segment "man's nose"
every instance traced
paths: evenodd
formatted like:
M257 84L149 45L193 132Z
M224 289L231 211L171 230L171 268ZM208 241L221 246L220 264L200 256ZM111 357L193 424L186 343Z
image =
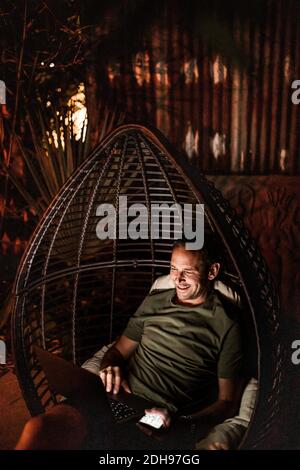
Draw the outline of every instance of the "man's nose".
M184 272L179 272L177 277L179 282L182 281L186 280L185 279L185 275Z

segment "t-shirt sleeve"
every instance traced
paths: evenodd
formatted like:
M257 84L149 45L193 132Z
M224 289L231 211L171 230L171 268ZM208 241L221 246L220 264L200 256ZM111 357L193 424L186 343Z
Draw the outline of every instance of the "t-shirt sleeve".
M144 310L144 305L146 301L147 297L146 298L138 308L134 314L129 320L127 325L124 331L123 330L123 335L134 341L140 342L142 337L144 326L143 318L142 317L142 313Z
M218 364L218 378L235 378L241 373L243 365L243 354L242 347L241 334L240 327L238 323L234 323L229 329L225 335L222 344Z

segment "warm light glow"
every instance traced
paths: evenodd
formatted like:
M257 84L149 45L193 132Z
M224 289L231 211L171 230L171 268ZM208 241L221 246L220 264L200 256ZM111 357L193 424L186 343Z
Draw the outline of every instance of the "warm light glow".
M116 78L119 78L120 76L120 64L118 63L115 63L108 65L107 72L108 70L108 77L110 81L112 81Z
M87 126L87 109L85 105L85 92L84 85L82 82L78 88L77 92L73 95L72 95L67 104L68 106L68 112L65 118L64 124L72 133L76 141L81 140L85 142ZM53 144L57 149L60 144L64 150L65 146L63 119L59 111L55 111L61 125L59 130L60 138L59 140L54 120L55 119L50 119L50 127L53 130L47 131L48 141L50 145ZM49 101L45 104L48 108L52 103Z
M84 84L82 83L78 86L78 91L72 96L68 102L68 106L70 110L70 117L66 118L65 124L69 125L71 120L73 127L73 135L75 136L75 140L80 140L85 141L86 136L87 124L87 109L85 103L86 103L85 98L85 91Z
M169 87L170 84L168 74L168 65L166 62L162 61L158 62L157 62L155 66L155 77L157 81L157 83L161 85L162 86Z
M193 83L193 82L197 83L198 81L199 76L199 72L196 58L192 58L191 60L185 61L183 66L183 70L185 77L185 82L187 85Z
M216 132L214 136L211 140L211 149L215 159L218 160L220 156L221 157L226 155L226 135L221 133Z
M189 159L192 159L194 155L198 155L199 138L199 134L197 129L195 133L193 130L191 123L189 121L187 131L185 137L184 147Z
M288 84L289 83L293 74L294 70L292 60L290 56L288 55L287 55L284 60L284 74L285 80Z
M224 64L222 59L218 54L215 60L211 65L211 72L214 84L216 85L220 83L225 81L227 77L227 68Z
M133 65L133 69L136 80L138 85L141 86L145 83L145 84L149 84L151 79L150 70L150 57L148 52L138 52L135 57L135 59Z
M285 171L286 170L287 158L287 150L284 148L282 148L280 154L280 161L279 163L281 171Z

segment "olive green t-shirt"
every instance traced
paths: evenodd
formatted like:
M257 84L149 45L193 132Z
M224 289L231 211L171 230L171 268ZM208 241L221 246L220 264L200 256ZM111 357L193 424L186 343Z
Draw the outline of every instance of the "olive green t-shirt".
M242 364L242 353L240 331L238 323L231 313L224 310L219 294L213 289L204 303L193 307L175 304L175 289L153 291L147 296L129 322L123 334L127 337L140 343L129 361L128 381L132 391L160 406L168 407L171 411L186 410L192 411L191 405L195 404L195 409L213 402L217 399L218 383L218 378L234 378L239 374Z

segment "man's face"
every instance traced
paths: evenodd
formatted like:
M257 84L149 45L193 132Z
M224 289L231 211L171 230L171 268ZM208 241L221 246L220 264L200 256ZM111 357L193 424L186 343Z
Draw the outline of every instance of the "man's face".
M188 251L184 249L184 247L178 246L173 249L171 260L170 275L175 284L177 297L178 300L183 303L195 304L204 300L202 297L206 295L208 286L208 270L202 253L198 251Z

